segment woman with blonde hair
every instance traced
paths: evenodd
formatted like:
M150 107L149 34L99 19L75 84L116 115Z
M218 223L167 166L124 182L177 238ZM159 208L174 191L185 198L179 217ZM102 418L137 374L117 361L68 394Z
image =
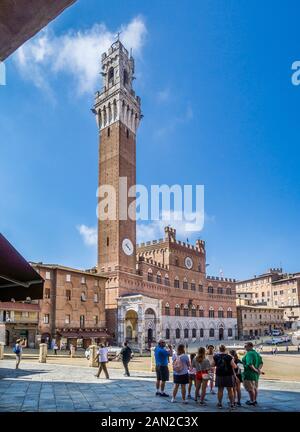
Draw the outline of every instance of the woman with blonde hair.
M189 356L185 352L185 347L183 344L179 344L177 348L177 353L172 355L173 367L173 375L174 381L173 396L170 402L174 403L180 385L181 391L182 399L183 403L187 403L186 398L186 386L189 382L189 378L188 371L190 367L190 360Z
M200 405L205 405L204 399L206 394L206 390L209 378L209 374L208 373L211 367L209 360L206 357L206 351L204 347L200 347L197 355L193 360L192 366L196 369L196 384L195 401L198 401L199 393L201 387Z

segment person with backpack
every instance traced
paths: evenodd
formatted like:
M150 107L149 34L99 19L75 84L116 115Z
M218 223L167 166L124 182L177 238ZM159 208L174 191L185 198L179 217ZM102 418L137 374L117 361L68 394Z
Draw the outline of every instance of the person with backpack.
M124 342L124 345L119 354L121 356L123 365L124 366L125 372L124 376L128 376L129 377L130 375L128 367L128 365L131 359L133 354L131 348L129 347L127 342Z
M187 403L186 398L186 386L189 382L189 376L188 371L191 365L189 356L185 352L185 346L182 344L178 345L176 354L173 354L172 358L173 364L173 377L174 381L173 396L170 402L174 403L180 385L181 387L181 392L183 403Z
M204 399L205 399L207 385L210 378L209 373L211 366L210 361L206 357L206 351L204 347L200 347L198 351L198 355L194 358L192 364L196 371L196 382L195 401L197 402L199 395L200 388L201 388L200 405L205 405Z
M234 403L235 405L240 407L241 405L241 384L243 380L242 377L242 373L244 370L244 366L242 362L239 358L237 352L234 350L230 350L230 355L232 356L237 367L234 371L234 378L235 382L234 391L234 398L235 402Z
M22 350L24 345L24 341L20 339L17 339L16 343L13 348L13 352L15 353L16 357L16 370L17 368L18 370L22 355Z
M234 381L234 371L237 367L233 359L230 355L226 353L226 348L224 345L220 345L219 349L219 353L215 354L213 358L213 364L216 368L216 382L215 384L218 389L218 402L217 407L222 409L222 404L224 388L227 388L228 397L230 401L230 405L231 409L235 409L234 402L234 394L233 389L235 384Z
M244 371L242 375L243 379L243 383L245 388L249 395L250 399L245 403L248 405L257 406L258 387L258 383L260 375L264 373L261 370L263 366L262 356L254 349L252 342L247 342L245 346L246 353L242 360L244 367Z

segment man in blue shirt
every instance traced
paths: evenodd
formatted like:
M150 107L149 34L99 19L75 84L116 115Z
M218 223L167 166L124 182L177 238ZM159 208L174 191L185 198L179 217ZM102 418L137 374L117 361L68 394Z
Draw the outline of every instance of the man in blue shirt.
M156 374L157 378L156 385L156 396L166 397L170 396L164 392L166 381L169 381L169 370L168 365L169 361L169 357L173 355L172 345L167 346L170 349L166 349L166 344L164 340L160 340L154 351L155 360L156 366Z

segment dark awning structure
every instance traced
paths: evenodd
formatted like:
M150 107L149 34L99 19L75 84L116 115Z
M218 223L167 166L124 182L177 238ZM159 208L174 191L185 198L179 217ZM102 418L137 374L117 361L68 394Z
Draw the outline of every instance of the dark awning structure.
M32 267L17 251L0 232L0 301L10 301L13 299L17 301L27 300L27 298L34 299L43 299L43 288L44 280Z
M33 36L50 22L63 12L68 7L76 2L76 0L0 0L0 61L4 60L20 46Z

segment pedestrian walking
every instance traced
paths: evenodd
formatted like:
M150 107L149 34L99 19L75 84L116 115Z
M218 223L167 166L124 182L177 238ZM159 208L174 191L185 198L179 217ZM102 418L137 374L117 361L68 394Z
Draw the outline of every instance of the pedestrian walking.
M242 372L244 371L244 367L242 362L239 358L237 352L234 350L230 350L230 355L232 356L237 367L234 370L234 384L235 384L233 389L234 393L234 403L235 405L240 407L241 405L241 384L243 380L242 377Z
M55 342L53 346L53 350L55 355L57 355L57 351L59 348L57 343Z
M195 389L196 392L196 370L194 366L193 368L193 360L197 354L193 353L190 355L190 361L191 365L188 371L189 376L188 393L188 399L191 399L191 390L194 383ZM196 395L195 396L196 398Z
M129 347L127 342L124 342L124 345L120 352L120 354L124 368L125 372L124 376L128 376L129 377L130 375L128 366L133 354L131 348Z
M169 382L169 369L168 367L169 359L173 354L173 349L171 345L168 346L168 349L166 349L166 342L161 339L156 347L154 351L155 362L156 366L156 396L166 397L170 397L165 391L165 385L168 380Z
M185 352L185 347L183 344L179 344L177 350L177 352L173 354L172 358L173 364L173 380L174 384L173 391L173 395L171 401L174 404L179 387L181 387L181 391L182 399L183 403L187 403L186 398L186 386L189 382L189 378L188 371L191 365L189 356Z
M213 364L216 368L216 387L218 387L218 395L217 393L218 401L217 407L222 409L222 403L224 390L225 387L227 391L231 409L234 409L234 395L233 391L234 383L234 369L237 367L232 357L226 352L226 348L224 345L220 345L219 349L219 353L215 354L213 358L214 361Z
M109 379L109 376L107 368L108 358L108 348L103 345L105 344L100 344L100 347L98 351L96 356L95 361L98 361L99 367L98 372L96 375L97 378L99 378L102 371L103 370L107 379Z
M213 345L208 345L207 348L207 353L206 357L209 361L211 366L209 372L210 380L209 379L210 392L211 394L215 394L214 388L215 376L215 367L212 366L213 365L213 361L214 351L215 349Z
M23 348L25 345L25 341L21 339L17 339L16 342L16 343L13 348L13 352L15 353L16 359L16 364L15 368L18 369L21 360Z
M200 405L205 405L204 401L206 393L207 386L209 379L209 371L211 367L211 363L206 357L206 351L204 347L200 347L197 355L193 360L192 366L196 368L196 382L195 401L197 402L198 397L200 396ZM199 394L201 388L201 394Z
M260 374L264 374L261 370L263 366L262 356L255 350L252 343L248 342L245 346L246 353L242 360L244 367L244 371L242 375L243 379L243 383L245 388L249 395L250 399L245 403L248 405L253 405L253 406L257 405L258 389L258 385Z

